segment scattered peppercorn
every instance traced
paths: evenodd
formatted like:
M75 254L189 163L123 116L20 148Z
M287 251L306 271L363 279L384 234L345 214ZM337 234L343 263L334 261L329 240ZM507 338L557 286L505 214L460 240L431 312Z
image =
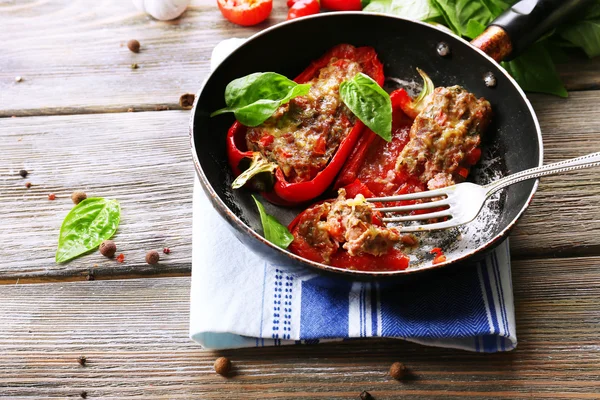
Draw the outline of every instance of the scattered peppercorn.
M138 53L140 49L140 44L138 40L132 39L127 42L127 46L129 50L135 53Z
M20 176L24 178L27 177L28 173L28 171L24 170L20 170L19 173Z
M163 253L166 254L170 254L171 252L170 248L166 247L163 249Z
M26 188L30 188L32 186L31 182L28 182L25 184Z
M362 400L374 400L374 397L368 392L367 391L363 391L360 395L359 398Z
M82 366L85 366L86 364L86 360L87 362L86 356L81 356L77 358L77 362Z
M49 195L48 193L48 200L52 200L51 201L56 199L56 195L54 193L50 193Z
M125 259L125 257L123 253L119 254L116 258L116 261L120 263L123 263Z
M116 252L117 248L115 243L111 240L104 240L100 245L99 249L101 254L106 257L111 258L113 257Z
M158 263L160 258L159 253L155 250L151 250L147 252L145 259L146 263L153 265Z
M132 68L130 69L138 69L139 67L137 63L132 63L130 67Z
M21 76L17 76L15 79L16 82L18 83L23 81L23 78Z
M87 198L87 196L85 192L81 191L76 191L72 193L71 198L74 204L76 205Z
M169 110L169 107L165 105L159 105L155 107L155 111L160 111Z
M183 108L189 109L192 108L194 102L195 96L194 94L187 93L182 95L181 94L179 101L179 105Z
M88 398L87 397L87 393L86 391L82 391L80 394L80 397L84 399Z
M215 371L220 375L224 376L228 375L231 369L231 362L228 358L224 357L220 357L215 360L214 367Z
M94 281L95 279L95 278L94 274L90 272L90 273L86 275L86 280L89 281Z
M398 362L394 362L391 366L389 372L390 376L396 380L400 380L404 378L406 372L406 368L403 363Z

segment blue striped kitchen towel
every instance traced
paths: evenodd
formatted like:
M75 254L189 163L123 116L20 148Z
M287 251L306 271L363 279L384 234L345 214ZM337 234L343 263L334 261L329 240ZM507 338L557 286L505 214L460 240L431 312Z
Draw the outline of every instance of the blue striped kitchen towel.
M270 263L248 249L235 237L212 206L196 179L194 190L193 229L193 248L191 298L190 337L207 349L219 349L262 346L268 346L370 337L386 337L403 339L427 345L456 348L481 352L507 351L516 347L516 337L508 242L503 243L483 261L476 266L459 267L439 280L433 273L430 279L413 282L409 285L383 288L374 283L340 282L334 288L324 282L324 278L307 270L303 272L285 266Z
M333 289L322 277L307 270L303 272L266 261L240 243L213 208L196 178L194 189L192 282L191 290L190 337L206 349L219 349L321 342L354 338L381 337L397 338L428 345L482 352L507 351L517 347L508 240L477 265L458 268L438 279L419 280L408 285L384 288L372 283L340 282ZM213 52L212 68L244 40L230 39L220 43Z

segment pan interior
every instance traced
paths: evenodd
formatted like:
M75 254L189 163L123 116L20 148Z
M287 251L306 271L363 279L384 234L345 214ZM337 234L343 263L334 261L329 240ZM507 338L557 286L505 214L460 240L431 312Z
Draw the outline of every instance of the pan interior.
M247 42L231 54L210 76L199 96L194 117L194 137L195 149L201 170L220 201L245 224L256 232L262 231L256 206L247 190L231 190L232 176L227 161L225 141L226 132L234 121L232 114L209 118L211 112L225 106L223 95L226 86L231 80L255 72L274 71L293 78L313 61L335 45L342 43L374 47L384 65L385 75L415 85L422 81L415 69L420 67L430 76L436 86L460 85L473 93L490 101L494 114L492 122L483 137L482 161L472 170L470 180L479 184L485 184L496 178L540 165L541 151L539 129L532 111L522 93L494 62L473 49L460 39L424 24L382 15L359 13L333 13L314 18L301 20L265 31ZM424 246L410 256L413 260L412 268L423 268L431 265L430 247L442 247L449 260L463 257L482 247L513 223L529 200L535 181L529 181L510 186L486 204L486 208L475 222L462 228L430 234L421 234ZM266 210L286 225L302 210L274 206L264 201ZM441 41L447 43L451 50L450 56L440 57L435 49ZM490 72L496 76L497 84L495 88L486 87L482 77Z

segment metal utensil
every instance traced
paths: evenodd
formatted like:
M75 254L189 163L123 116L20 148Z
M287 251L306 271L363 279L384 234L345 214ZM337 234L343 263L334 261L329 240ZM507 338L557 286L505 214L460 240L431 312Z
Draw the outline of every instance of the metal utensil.
M492 194L505 187L522 181L584 168L600 166L600 152L525 170L505 177L483 186L468 182L429 191L400 195L365 199L371 203L427 200L433 198L434 200L410 205L394 206L377 208L382 212L406 212L410 211L445 208L443 210L411 215L384 217L383 221L390 222L426 221L439 218L448 218L444 221L399 227L400 232L412 232L427 231L451 228L468 223L475 219L480 212L485 202Z

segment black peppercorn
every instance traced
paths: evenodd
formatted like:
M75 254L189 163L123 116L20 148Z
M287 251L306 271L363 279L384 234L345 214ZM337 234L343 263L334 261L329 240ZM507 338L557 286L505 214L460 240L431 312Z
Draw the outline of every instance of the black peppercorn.
M76 205L87 198L87 194L81 191L76 191L72 193L71 198L74 204Z
M138 53L140 49L140 44L138 40L132 39L127 42L127 46L129 50L135 53Z
M112 240L104 240L100 245L100 251L102 255L109 258L113 257L117 250L116 245Z
M24 170L20 170L19 173L20 176L24 178L27 177L28 173L28 171Z
M225 376L229 374L232 365L230 360L228 358L224 357L220 357L215 360L214 367L215 371L220 375Z
M81 366L85 366L86 362L87 361L86 356L81 356L77 358L77 361Z
M391 377L397 380L400 380L404 378L406 371L406 367L401 363L399 362L395 362L391 365L389 373Z
M153 265L158 263L160 258L159 253L155 250L150 250L152 251L148 251L145 258L146 263Z

